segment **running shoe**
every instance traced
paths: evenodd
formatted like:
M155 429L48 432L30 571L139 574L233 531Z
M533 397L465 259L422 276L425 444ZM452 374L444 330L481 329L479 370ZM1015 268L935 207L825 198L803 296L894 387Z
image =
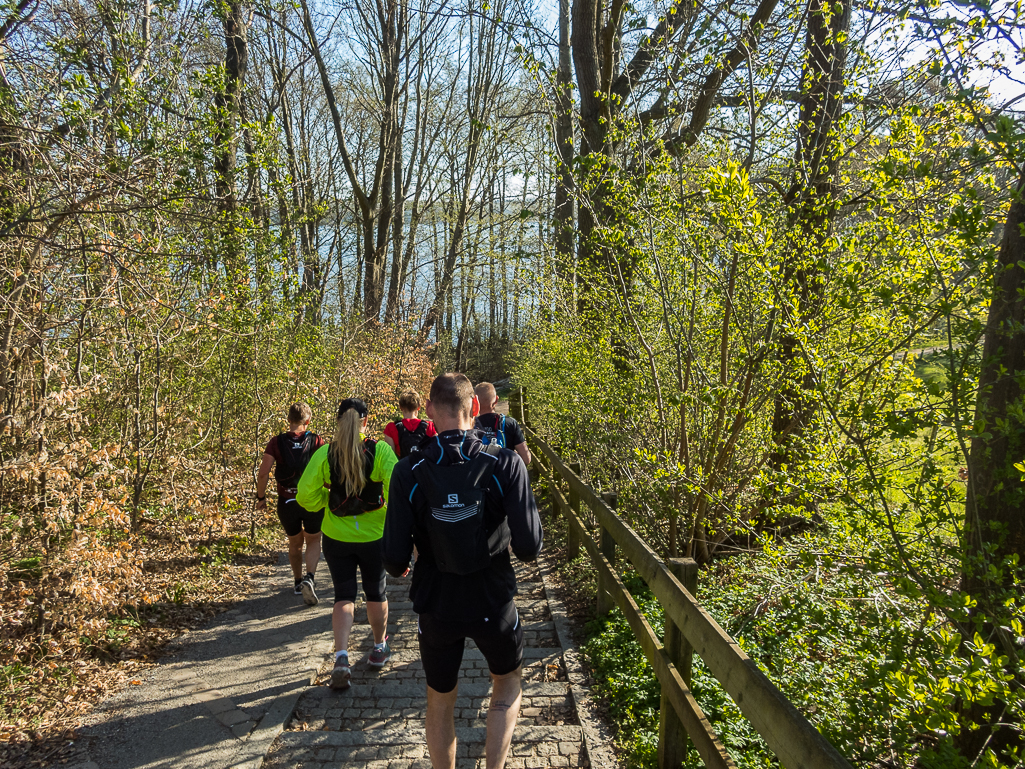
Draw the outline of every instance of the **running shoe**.
M387 635L385 639L381 644L374 646L369 655L368 666L373 669L381 669L389 659L391 651L387 641L388 641Z
M302 580L295 581L294 591L294 595L303 595L302 584Z
M307 605L312 606L316 605L319 601L314 585L314 578L312 574L307 574L300 583L304 602Z
M347 655L343 655L337 658L332 673L330 683L330 687L334 689L346 689L350 687L351 683L351 671Z

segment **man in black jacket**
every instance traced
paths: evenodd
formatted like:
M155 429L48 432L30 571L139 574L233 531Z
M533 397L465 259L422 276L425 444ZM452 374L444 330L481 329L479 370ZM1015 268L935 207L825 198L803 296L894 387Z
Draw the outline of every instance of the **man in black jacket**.
M455 763L454 705L465 637L472 638L487 660L494 684L487 718L486 769L504 768L521 701L521 670L523 654L523 632L513 601L517 586L509 549L522 561L536 560L542 546L542 530L526 469L513 450L496 448L485 449L473 427L479 406L470 381L463 374L443 374L432 385L426 411L440 433L435 440L424 443L418 456L402 459L393 469L383 543L385 567L395 577L406 571L414 544L419 552L410 590L414 610L419 616L418 639L427 681L426 739L434 769L453 769Z

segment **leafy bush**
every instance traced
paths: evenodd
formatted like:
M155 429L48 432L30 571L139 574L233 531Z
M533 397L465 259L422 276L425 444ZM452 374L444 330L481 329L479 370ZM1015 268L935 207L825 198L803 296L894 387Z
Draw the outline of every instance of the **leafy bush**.
M49 378L40 406L0 432L0 526L0 630L0 666L30 665L32 675L11 674L0 711L0 742L51 723L58 714L80 706L82 696L64 697L75 683L59 672L72 659L107 662L148 653L149 644L138 637L143 630L164 641L168 637L162 615L169 604L177 613L226 591L218 582L227 567L281 539L279 533L262 530L277 521L272 511L258 514L253 509L254 473L268 438L284 429L288 404L306 399L314 407L314 429L331 435L335 405L343 398L355 394L367 399L376 428L395 414L399 391L411 386L424 390L433 374L428 348L417 344L407 329L315 328L272 320L247 337L227 330L238 321L235 307L219 299L201 309L215 318L210 333L192 333L195 324L172 312L150 319L179 334L146 351L137 370L133 358L114 358L100 341L86 345L80 387L55 348L50 368L36 367L35 374ZM37 701L30 711L17 703L31 694ZM148 606L155 624L137 622ZM160 311L145 305L138 313ZM137 340L149 333L140 325Z
M966 648L940 617L923 614L928 604L898 591L888 575L868 573L864 565L830 556L825 539L807 540L758 555L719 562L702 572L698 599L778 687L855 766L876 766L884 755L893 767L967 767L955 750L959 697L984 697L1022 706L1002 660L978 638ZM633 767L656 767L660 687L619 609L589 624L585 650L619 731L617 741ZM743 769L779 765L767 746L698 656L694 659L692 692L737 765ZM662 610L641 580L629 576L626 581L651 626L661 635L665 623ZM702 766L693 751L688 766ZM909 621L924 616L925 622Z

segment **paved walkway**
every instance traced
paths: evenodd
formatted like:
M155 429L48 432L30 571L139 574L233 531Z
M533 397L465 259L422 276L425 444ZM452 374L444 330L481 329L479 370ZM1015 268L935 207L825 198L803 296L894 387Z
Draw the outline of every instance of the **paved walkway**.
M219 767L282 769L296 767L367 767L371 769L430 768L424 735L425 681L416 646L416 618L408 598L408 579L389 580L389 633L394 656L381 672L370 672L366 663L373 639L362 606L358 609L349 652L353 663L353 686L341 693L326 686L333 660L330 614L333 597L329 584L320 589L321 604L309 609L290 591L291 571L283 561L268 571L260 591L204 628L177 640L178 651L125 691L102 705L79 734L86 739L89 760L78 769L137 769ZM569 637L559 602L547 593L539 565L519 563L517 604L525 629L524 700L507 767L615 767L605 736L590 715L591 707L574 650L562 648ZM468 642L461 675L457 707L458 769L484 768L485 718L491 689L486 665L480 653ZM320 565L321 583L329 582L325 564Z
M332 592L329 583L321 591L321 605L310 609L291 590L291 571L284 556L277 566L255 576L258 587L249 598L216 618L207 626L174 640L169 657L140 677L140 685L131 686L102 704L77 734L86 741L89 760L81 769L136 769L222 767L255 767L288 720L303 690L308 687L329 648L324 646L325 630L329 635ZM321 583L328 582L326 564L320 564Z
M359 612L349 650L354 660L352 688L337 693L325 685L314 686L302 695L290 726L272 746L264 766L268 769L364 766L368 769L429 769L424 731L425 679L416 644L416 618L408 598L408 580L393 580L389 587L390 631L393 656L385 669L376 674L365 665L373 640L364 612ZM575 767L588 765L581 732L558 639L537 565L518 566L520 590L516 603L525 629L524 698L508 766L512 769L527 767ZM485 720L490 693L488 671L482 655L468 642L462 667L456 711L457 769L484 767ZM324 662L318 684L326 683L332 662L330 658Z

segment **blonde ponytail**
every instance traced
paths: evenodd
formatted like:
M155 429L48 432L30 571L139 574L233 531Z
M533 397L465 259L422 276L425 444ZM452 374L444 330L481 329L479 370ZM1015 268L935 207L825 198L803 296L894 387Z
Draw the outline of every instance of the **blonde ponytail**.
M366 481L364 474L363 445L361 435L362 419L356 410L349 408L337 419L332 442L329 449L331 459L339 471L347 496L357 496L363 491Z

